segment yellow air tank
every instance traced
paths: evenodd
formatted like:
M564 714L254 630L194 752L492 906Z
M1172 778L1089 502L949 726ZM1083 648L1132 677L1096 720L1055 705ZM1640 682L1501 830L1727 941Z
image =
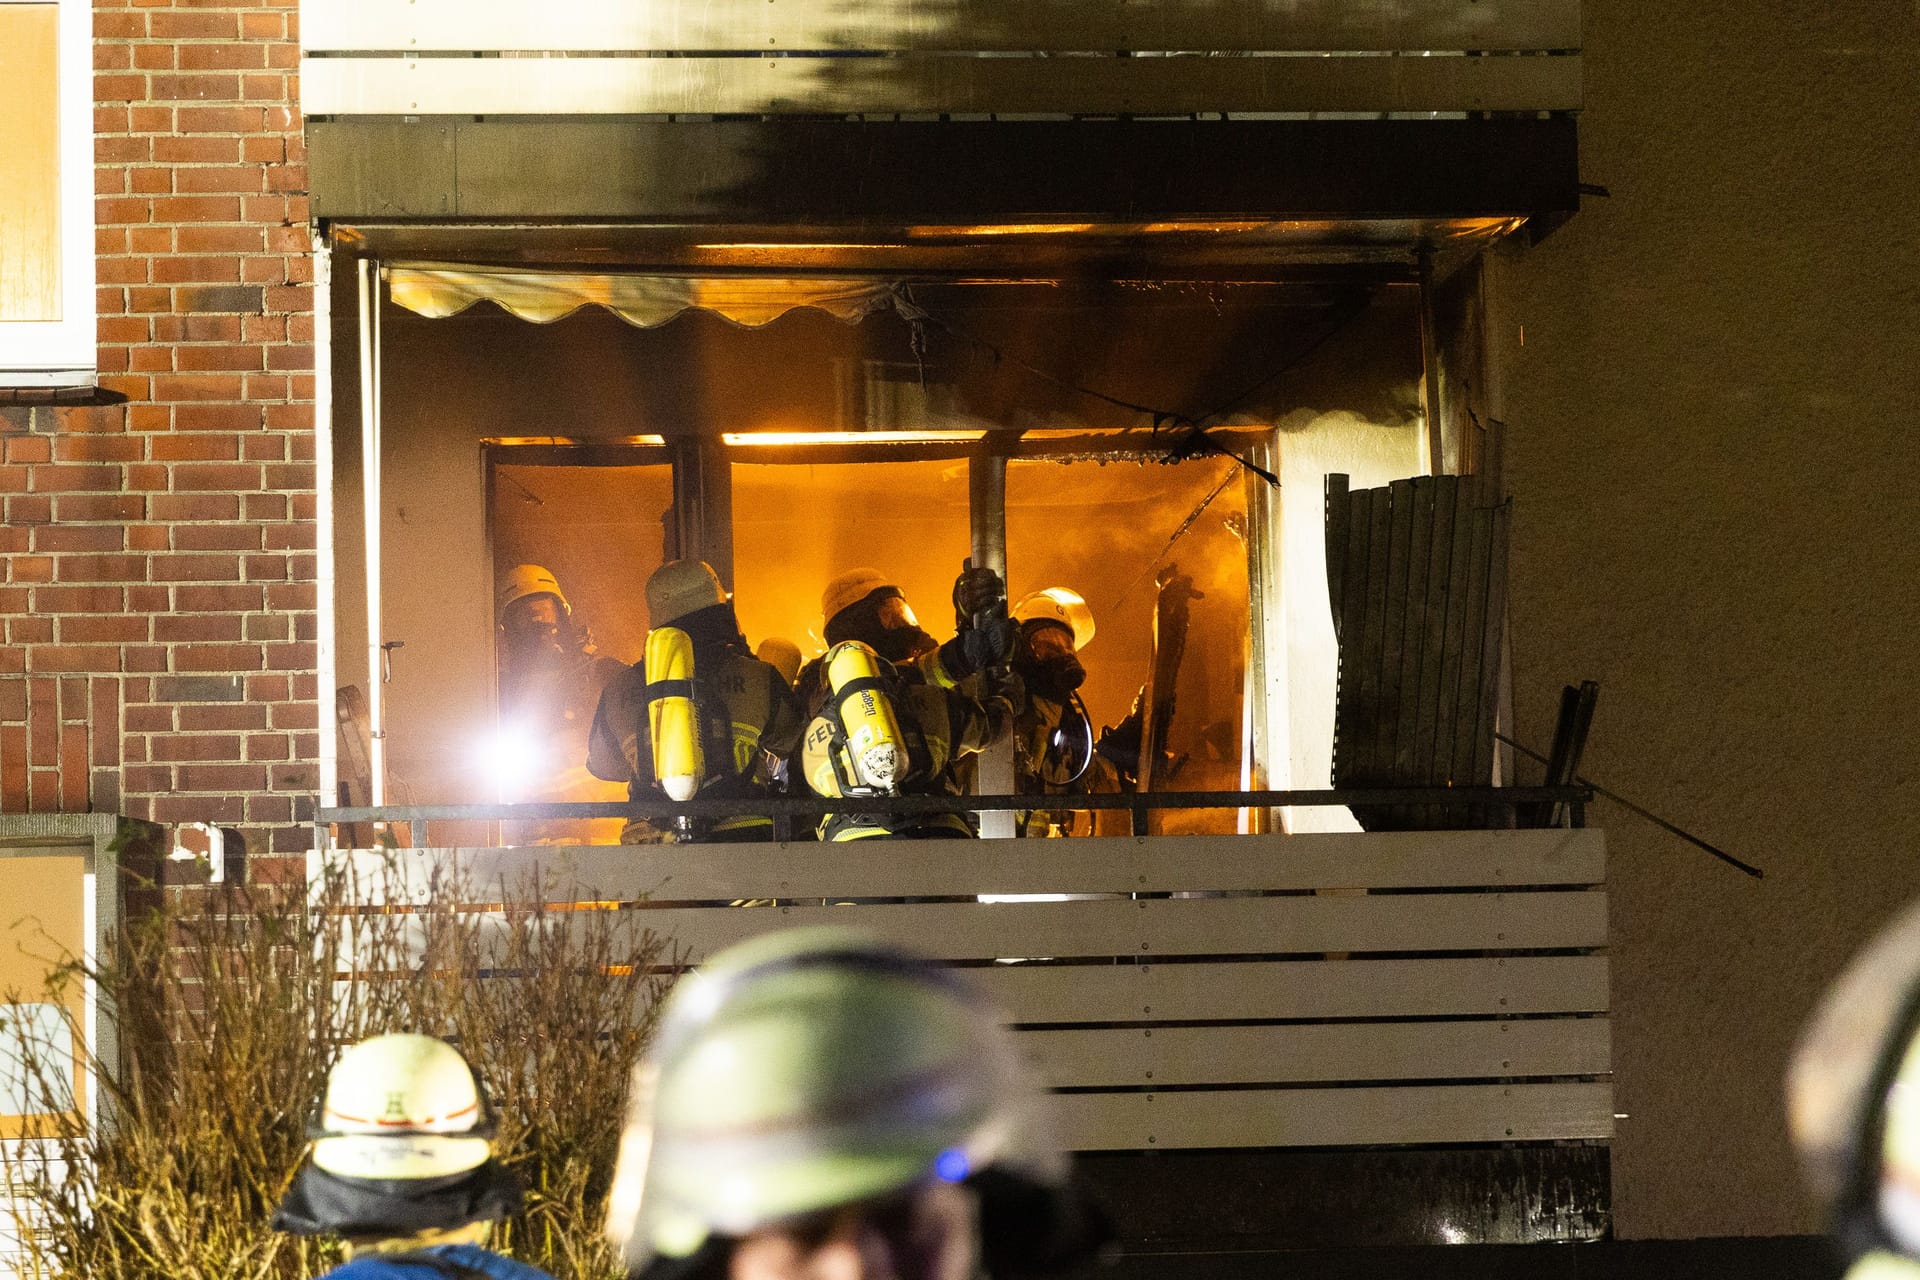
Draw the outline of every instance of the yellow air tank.
M694 656L692 640L686 632L673 627L658 627L648 633L643 665L647 676L648 717L654 776L667 795L678 802L694 798L704 780L704 761L697 709L693 700Z
M859 641L847 641L833 647L824 658L827 680L833 695L833 708L845 733L846 760L857 786L891 793L909 766L906 746L891 701L880 678L881 661L872 649Z

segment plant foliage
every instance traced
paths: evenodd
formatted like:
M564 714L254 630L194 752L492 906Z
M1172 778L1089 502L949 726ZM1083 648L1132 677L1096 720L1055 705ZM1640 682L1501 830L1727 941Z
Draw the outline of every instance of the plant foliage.
M187 897L171 890L124 924L109 955L95 964L69 958L41 992L5 996L61 1006L80 1069L74 1071L50 1039L14 1027L1 1069L45 1117L22 1143L0 1143L0 1172L12 1185L23 1242L22 1274L41 1280L286 1280L319 1275L340 1259L339 1244L273 1233L267 1221L303 1156L329 1066L340 1047L379 1032L410 1030L453 1041L475 1065L499 1115L496 1151L528 1186L526 1209L495 1233L494 1246L565 1280L600 1280L617 1272L600 1230L630 1070L652 1030L663 948L627 904L584 902L561 880L484 887L402 866L398 851L366 858L301 891L278 886L216 887ZM81 993L90 982L96 994L100 1037L89 1042ZM81 1078L100 1081L99 1097L86 1098Z

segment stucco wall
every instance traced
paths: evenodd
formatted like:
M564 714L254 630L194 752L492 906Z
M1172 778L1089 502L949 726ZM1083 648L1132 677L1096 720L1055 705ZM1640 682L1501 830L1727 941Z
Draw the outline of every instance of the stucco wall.
M1777 1100L1784 1059L1817 992L1877 924L1920 889L1920 661L1920 512L1912 466L1920 415L1920 7L1911 0L1860 0L1829 6L1734 0L1594 0L1587 6L1583 178L1612 189L1544 243L1500 264L1496 343L1507 368L1508 484L1517 501L1513 554L1516 709L1527 738L1545 739L1560 683L1590 676L1603 687L1584 772L1766 868L1767 880L1751 881L1609 804L1596 810L1611 844L1619 1127L1614 1166L1620 1235L1770 1234L1816 1226L1795 1185Z

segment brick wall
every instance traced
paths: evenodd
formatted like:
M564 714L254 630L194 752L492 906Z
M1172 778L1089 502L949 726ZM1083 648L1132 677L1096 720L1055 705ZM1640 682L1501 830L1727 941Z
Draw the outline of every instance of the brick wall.
M255 855L296 854L307 845L317 749L312 299L304 151L297 105L297 3L96 0L94 18L99 384L125 404L57 405L27 393L0 393L0 550L5 552L0 592L0 812L116 811L165 824L202 820L242 828ZM256 871L288 870L268 859Z

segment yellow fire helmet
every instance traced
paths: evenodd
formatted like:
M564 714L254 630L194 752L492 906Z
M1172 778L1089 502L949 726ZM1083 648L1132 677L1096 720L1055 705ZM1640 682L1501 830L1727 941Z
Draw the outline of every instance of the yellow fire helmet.
M472 1069L460 1053L441 1040L415 1033L379 1035L345 1049L330 1073L312 1151L313 1165L329 1173L346 1178L390 1181L443 1178L477 1168L490 1157L491 1118Z
M514 566L501 576L496 595L496 617L503 616L510 605L521 599L542 594L555 596L563 612L570 615L571 607L554 574L542 566L531 564L521 564Z
M724 951L677 985L648 1058L636 1069L609 1208L608 1231L634 1269L684 1258L768 1226L939 1180L959 1183L992 1168L1045 1190L1066 1185L1065 1157L1049 1138L1044 1096L1034 1083L999 1013L957 974L849 929L820 927L767 934Z
M1084 597L1068 588L1050 587L1024 596L1011 611L1011 618L1023 625L1039 622L1050 623L1064 627L1072 633L1076 650L1084 649L1094 637L1096 629L1092 612Z
M1805 1029L1790 1066L1787 1082L1788 1127L1807 1183L1843 1250L1857 1262L1852 1276L1920 1275L1920 1149L1920 902L1909 906L1862 951L1830 989Z
M789 686L793 685L803 664L803 655L798 645L783 637L769 637L761 641L755 652L756 658L776 668Z
M831 579L823 590L821 601L821 625L830 624L838 613L864 599L875 591L885 587L898 588L896 583L876 568L860 567L845 571Z

